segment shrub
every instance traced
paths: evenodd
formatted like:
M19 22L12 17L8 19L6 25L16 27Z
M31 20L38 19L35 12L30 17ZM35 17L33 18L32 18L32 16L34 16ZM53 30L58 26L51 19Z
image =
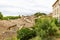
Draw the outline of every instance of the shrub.
M35 29L38 36L40 36L42 38L42 40L45 40L45 39L48 40L49 39L50 40L49 38L52 37L56 35L57 29L59 28L56 26L54 18L50 19L49 18L39 18L35 20L35 22L36 24L35 24ZM51 39L51 40L53 40Z
M40 40L42 39L38 36L35 37L29 40Z
M21 40L27 40L31 38L36 36L36 32L33 30L31 30L27 28L22 28L22 29L17 31L17 38Z

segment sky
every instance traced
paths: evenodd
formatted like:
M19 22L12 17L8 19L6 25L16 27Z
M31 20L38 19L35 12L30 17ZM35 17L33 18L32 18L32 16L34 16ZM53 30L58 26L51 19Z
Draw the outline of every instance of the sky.
M48 13L52 12L52 7L53 3L57 0L0 0L0 13L1 11L3 15L6 16L10 16L23 15L31 15L37 12L41 12Z

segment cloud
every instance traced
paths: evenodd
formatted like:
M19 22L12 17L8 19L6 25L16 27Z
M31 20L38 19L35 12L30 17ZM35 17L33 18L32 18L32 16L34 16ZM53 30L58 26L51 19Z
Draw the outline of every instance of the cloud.
M52 4L56 1L54 0L0 0L0 11L3 12L4 15L20 15L18 14L23 15L30 15L34 13L39 11L43 12L48 13L52 11Z

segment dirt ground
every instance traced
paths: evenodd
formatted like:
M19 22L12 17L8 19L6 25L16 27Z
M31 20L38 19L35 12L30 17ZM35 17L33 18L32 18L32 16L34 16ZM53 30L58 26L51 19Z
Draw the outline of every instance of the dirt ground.
M56 38L56 40L60 40L60 38Z

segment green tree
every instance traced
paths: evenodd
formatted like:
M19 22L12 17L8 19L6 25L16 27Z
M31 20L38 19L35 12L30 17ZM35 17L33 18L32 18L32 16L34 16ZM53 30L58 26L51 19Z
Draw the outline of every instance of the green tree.
M44 15L45 15L47 14L43 13L38 12L34 14L36 17Z
M14 19L22 18L19 16L7 16L2 18L4 19L2 20L7 20L10 19L8 20Z
M3 19L3 16L1 12L0 13L0 19Z

